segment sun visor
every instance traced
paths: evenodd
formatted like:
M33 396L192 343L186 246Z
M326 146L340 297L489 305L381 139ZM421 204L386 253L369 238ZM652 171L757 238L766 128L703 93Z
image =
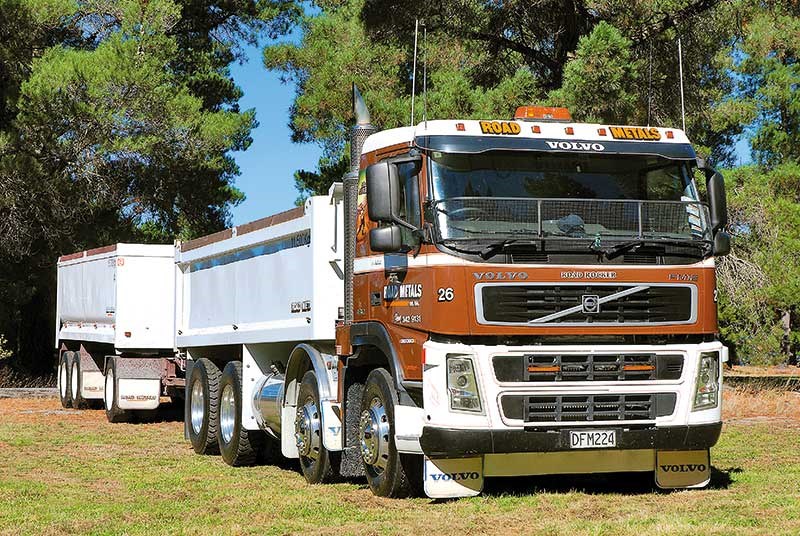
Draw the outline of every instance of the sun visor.
M465 136L432 135L415 137L415 144L419 149L452 153L480 153L494 150L527 151L594 154L659 156L676 160L694 160L697 155L690 144L641 141L581 140L515 138L509 137Z

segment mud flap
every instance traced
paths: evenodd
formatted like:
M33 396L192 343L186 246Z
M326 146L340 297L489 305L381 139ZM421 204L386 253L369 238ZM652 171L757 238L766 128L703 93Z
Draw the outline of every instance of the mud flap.
M119 408L125 410L150 410L158 408L160 401L160 396L161 384L160 379L144 379L118 378L117 383L118 387L117 402Z
M484 480L483 475L483 457L444 459L431 459L425 456L424 471L424 486L425 494L431 498L451 498L477 496L481 492Z
M696 451L658 451L656 455L656 465L655 478L657 486L664 489L677 488L698 488L705 487L710 481L711 470L709 450L698 450Z

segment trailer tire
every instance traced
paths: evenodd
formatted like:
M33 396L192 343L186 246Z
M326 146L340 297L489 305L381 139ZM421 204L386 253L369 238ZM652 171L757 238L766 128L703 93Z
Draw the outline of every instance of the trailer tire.
M210 455L219 454L219 446L217 435L219 392L221 373L216 365L206 358L201 358L194 363L189 380L189 390L188 413L185 417L188 421L188 431L190 441L196 453L203 455Z
M253 465L257 460L260 451L264 442L264 432L257 430L246 430L242 424L242 363L238 361L232 361L227 364L223 370L219 386L220 395L217 428L217 438L221 455L223 459L228 465L235 466Z
M419 455L408 455L397 452L394 440L394 408L398 403L398 398L393 386L392 377L386 369L379 368L370 372L365 383L360 410L359 431L359 444L368 484L374 495L384 497L402 498L417 494L422 474Z
M130 412L119 408L118 401L119 401L118 380L116 360L113 356L107 359L104 381L104 397L103 402L106 415L108 422L113 423L120 423L130 421L131 416Z
M72 356L72 351L65 351L61 353L61 357L59 362L58 377L59 398L63 408L72 408L71 386L71 381L70 377Z
M72 352L72 361L70 369L70 384L72 403L73 408L80 409L86 409L89 405L82 395L82 384L81 363L80 352Z
M312 369L304 374L299 388L294 427L302 473L307 481L312 484L324 483L333 481L337 475L335 469L338 465L341 453L328 451L323 444L322 431L322 416L319 392L316 375Z

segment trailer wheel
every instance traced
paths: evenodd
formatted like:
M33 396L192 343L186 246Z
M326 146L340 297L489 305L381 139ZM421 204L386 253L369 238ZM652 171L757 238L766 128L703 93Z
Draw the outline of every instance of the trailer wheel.
M118 401L119 401L117 368L116 359L112 357L108 359L106 366L104 386L104 399L103 399L105 411L108 422L113 423L129 422L131 416L130 412L119 408Z
M191 443L196 453L207 455L219 454L219 443L217 439L219 388L221 373L215 364L206 358L202 358L194 363L189 381L189 413L185 416L189 421L188 431Z
M296 409L295 426L295 436L299 454L302 473L307 481L312 484L323 483L332 481L336 475L333 467L337 464L340 453L336 452L330 452L323 446L322 429L322 413L316 375L312 370L308 370L305 374L300 385Z
M88 406L87 402L82 395L82 386L81 363L80 352L72 352L72 363L70 369L70 384L72 403L73 408L80 409L86 409Z
M246 430L242 425L242 364L239 360L228 363L223 370L219 386L220 395L218 416L217 435L220 452L224 461L231 466L251 465L255 463L264 440L264 432L257 430Z
M70 389L71 382L70 377L72 354L69 350L64 352L62 352L59 364L58 379L59 395L61 404L63 408L71 408L72 406L71 387Z
M398 401L390 373L381 367L372 371L367 378L361 402L359 428L359 445L369 486L374 495L385 497L407 497L413 495L417 490L422 469L418 455L406 455L398 453L394 441L394 408Z

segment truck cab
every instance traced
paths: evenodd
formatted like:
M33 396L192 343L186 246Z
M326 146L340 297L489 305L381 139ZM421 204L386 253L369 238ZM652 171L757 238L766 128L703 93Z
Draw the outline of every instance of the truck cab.
M338 328L337 346L357 364L360 350L379 347L387 356L400 406L412 408L394 422L398 451L424 453L424 486L428 496L462 496L479 493L484 477L653 470L659 487L705 486L710 478L709 450L721 432L721 371L729 352L718 339L714 259L729 250L723 178L698 158L683 131L671 128L574 123L565 109L521 107L512 120L439 120L376 133L367 138L360 153L352 291L352 322ZM361 450L381 450L380 441L367 441L380 426L380 412L362 412ZM702 176L708 199L703 201L694 177Z

